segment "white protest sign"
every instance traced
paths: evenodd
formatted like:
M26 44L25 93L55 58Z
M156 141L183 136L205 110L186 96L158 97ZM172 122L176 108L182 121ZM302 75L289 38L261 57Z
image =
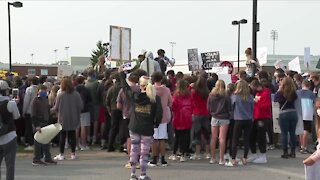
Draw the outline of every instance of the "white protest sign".
M257 58L261 66L262 65L267 63L267 47L261 47L263 48L258 48L257 51Z
M305 67L309 68L311 60L310 49L310 47L305 47L304 50L304 63Z
M288 63L289 69L290 70L295 71L299 73L301 73L301 70L299 57L297 57Z
M213 72L217 74L229 74L228 71L229 71L229 67L212 67L212 72Z
M286 70L286 67L282 60L277 60L275 64L274 65L275 68L277 69L282 68L280 69Z

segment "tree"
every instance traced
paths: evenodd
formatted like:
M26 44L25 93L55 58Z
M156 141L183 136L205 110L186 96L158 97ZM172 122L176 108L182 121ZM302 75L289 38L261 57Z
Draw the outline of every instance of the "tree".
M92 66L93 67L95 66L98 61L98 59L100 56L105 54L106 49L103 45L102 41L101 40L97 42L96 45L96 49L94 50L92 50L91 58L90 58Z

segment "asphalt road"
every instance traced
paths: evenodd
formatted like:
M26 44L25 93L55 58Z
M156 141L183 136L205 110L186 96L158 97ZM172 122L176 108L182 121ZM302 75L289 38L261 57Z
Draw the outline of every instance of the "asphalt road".
M308 155L302 155L298 153L296 159L291 159L285 160L280 158L281 151L279 150L268 151L268 163L263 165L258 165L252 164L240 167L227 167L216 165L210 165L207 160L193 161L189 161L182 163L169 161L170 166L166 167L157 167L148 169L148 175L154 180L233 180L231 179L240 180L304 180L304 167L301 161ZM78 152L79 159L74 161L67 160L59 163L57 166L51 166L33 167L31 164L32 154L19 154L16 163L16 179L19 180L101 180L125 180L129 179L130 170L124 168L127 158L124 154L116 153L109 153L97 150L92 150L94 151ZM1 173L4 176L4 167L2 164ZM58 151L55 148L53 152Z

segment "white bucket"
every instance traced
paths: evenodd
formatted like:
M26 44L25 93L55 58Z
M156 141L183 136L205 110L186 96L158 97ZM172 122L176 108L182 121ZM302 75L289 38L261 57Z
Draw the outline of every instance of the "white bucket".
M35 133L34 138L38 143L44 144L48 144L62 129L62 127L60 123L55 123L57 124L52 124L41 128L41 133L37 132Z

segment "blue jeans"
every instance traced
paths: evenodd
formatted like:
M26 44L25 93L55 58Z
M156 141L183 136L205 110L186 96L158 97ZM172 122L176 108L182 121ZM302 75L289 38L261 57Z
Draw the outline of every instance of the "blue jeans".
M296 111L284 111L286 112L281 112L279 116L279 123L281 131L282 143L283 149L287 149L288 147L288 133L290 134L291 150L295 150L296 144L296 135L295 133L298 120L298 117Z

